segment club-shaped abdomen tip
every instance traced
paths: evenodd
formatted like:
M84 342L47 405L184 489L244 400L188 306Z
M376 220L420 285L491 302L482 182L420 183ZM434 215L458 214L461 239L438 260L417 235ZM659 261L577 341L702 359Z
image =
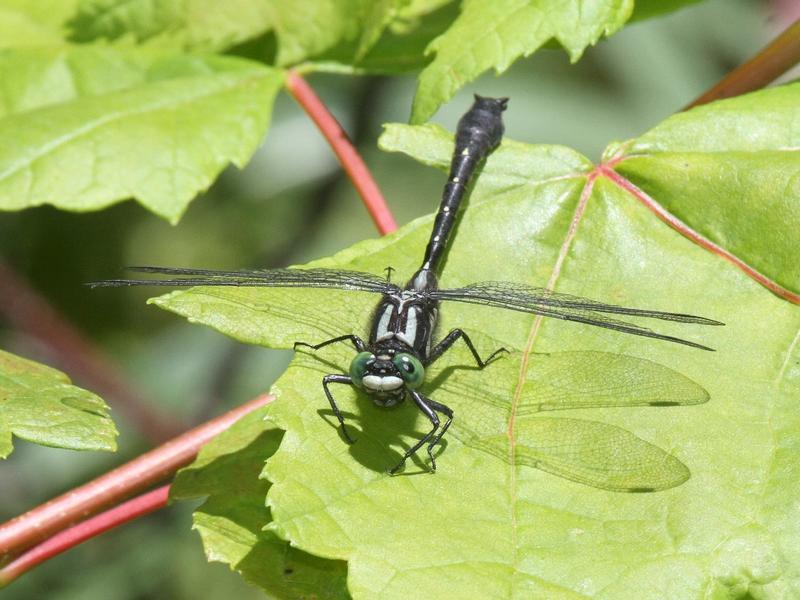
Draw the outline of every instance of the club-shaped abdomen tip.
M482 96L476 93L474 96L475 103L480 105L485 106L489 105L502 111L506 110L509 99L508 97L495 98L487 97Z

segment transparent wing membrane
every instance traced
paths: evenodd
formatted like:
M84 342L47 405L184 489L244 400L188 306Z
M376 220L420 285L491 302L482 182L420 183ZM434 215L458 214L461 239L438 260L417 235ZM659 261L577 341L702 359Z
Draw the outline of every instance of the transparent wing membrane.
M694 315L622 307L545 289L507 282L482 282L460 288L427 290L418 293L432 299L469 303L523 312L600 327L628 334L663 340L705 350L713 350L707 346L680 338L655 332L646 327L614 318L607 315L649 318L682 323L706 325L724 325L717 321ZM90 287L156 286L175 287L205 286L326 288L387 294L398 294L403 290L381 276L357 271L321 268L220 271L216 270L147 266L130 267L132 272L167 276L162 279L115 279L88 283Z
M435 290L428 293L433 298L495 307L597 326L625 333L668 341L706 350L713 350L700 344L672 336L657 333L646 327L610 317L605 314L649 318L684 323L707 325L724 325L721 322L693 315L623 307L607 304L577 296L555 292L544 288L527 286L508 282L482 282L460 288Z
M134 272L170 276L164 279L115 279L88 283L90 287L158 286L177 287L208 286L326 288L379 293L396 293L401 290L398 286L387 281L384 277L357 271L319 268L311 269L282 269L225 271L197 269L147 266L129 267Z

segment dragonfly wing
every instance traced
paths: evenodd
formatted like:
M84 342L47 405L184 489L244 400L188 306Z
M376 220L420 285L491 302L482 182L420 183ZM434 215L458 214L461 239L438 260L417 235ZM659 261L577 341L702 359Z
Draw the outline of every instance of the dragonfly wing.
M571 310L596 312L657 319L677 322L710 325L725 325L721 322L691 314L668 312L634 308L608 304L578 296L553 291L545 288L500 281L487 281L466 286L462 288L439 290L433 293L437 297L451 299L470 298L487 301L504 303L521 307L532 306Z
M401 290L398 286L377 275L357 271L321 268L303 269L276 269L225 271L198 269L146 266L142 267L131 267L130 270L135 272L168 276L163 279L114 279L89 283L89 287L117 287L142 285L176 287L213 286L299 288L324 288L381 293L396 293Z
M526 379L518 407L518 415L532 414L543 411L584 408L649 406L683 406L701 404L709 400L709 393L701 386L682 374L654 362L625 355L591 351L530 354Z
M536 468L561 477L601 489L620 492L648 492L668 489L680 485L691 477L689 469L674 456L619 427L598 422L573 419L537 417L518 421L515 431L516 437L515 459L517 463Z
M698 316L622 307L600 303L592 300L555 292L542 288L520 285L508 282L483 282L460 288L434 290L428 293L432 298L495 307L597 326L634 335L659 339L707 350L713 349L700 344L672 336L657 333L646 327L610 317L605 313L654 318L686 323L722 325L721 323Z

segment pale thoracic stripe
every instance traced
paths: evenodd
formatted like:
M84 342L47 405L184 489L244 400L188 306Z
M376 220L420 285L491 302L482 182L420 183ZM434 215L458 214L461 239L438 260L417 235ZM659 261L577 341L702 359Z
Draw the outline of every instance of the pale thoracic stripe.
M392 337L392 334L388 332L388 327L394 308L392 305L387 305L381 317L376 330L376 341L380 341Z
M397 334L396 337L410 346L413 347L417 334L417 313L418 309L415 307L411 307L407 312L407 317L405 330Z

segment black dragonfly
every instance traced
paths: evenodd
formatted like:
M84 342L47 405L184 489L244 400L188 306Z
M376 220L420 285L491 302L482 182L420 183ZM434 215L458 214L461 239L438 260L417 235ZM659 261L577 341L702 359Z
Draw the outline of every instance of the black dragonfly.
M233 286L327 288L378 293L383 295L373 314L368 341L354 334L347 334L314 344L295 342L295 349L302 346L317 350L334 343L350 342L358 352L351 363L348 374L330 374L323 377L322 386L345 439L354 443L329 386L334 383L352 385L369 394L378 406L391 407L409 397L431 422L432 429L409 449L390 472L394 474L426 443L431 472L437 469L433 451L451 425L454 414L451 408L426 396L420 390L425 378L425 370L457 342L462 339L481 370L507 349L501 347L483 359L467 334L460 328L453 329L437 343L433 343L440 301L444 300L476 304L523 312L601 327L625 333L668 341L705 350L712 349L694 342L655 332L645 327L608 316L619 315L705 325L722 325L717 321L693 315L623 307L511 282L482 282L455 289L439 289L437 273L455 222L459 205L478 166L499 144L503 134L502 114L507 104L507 98L487 98L476 95L474 104L458 123L455 147L448 179L421 266L403 288L393 283L387 278L363 272L324 268L227 271L147 266L130 268L135 272L172 276L167 279L117 279L90 283L91 287L112 287L138 285L167 286ZM442 426L439 415L447 417Z

